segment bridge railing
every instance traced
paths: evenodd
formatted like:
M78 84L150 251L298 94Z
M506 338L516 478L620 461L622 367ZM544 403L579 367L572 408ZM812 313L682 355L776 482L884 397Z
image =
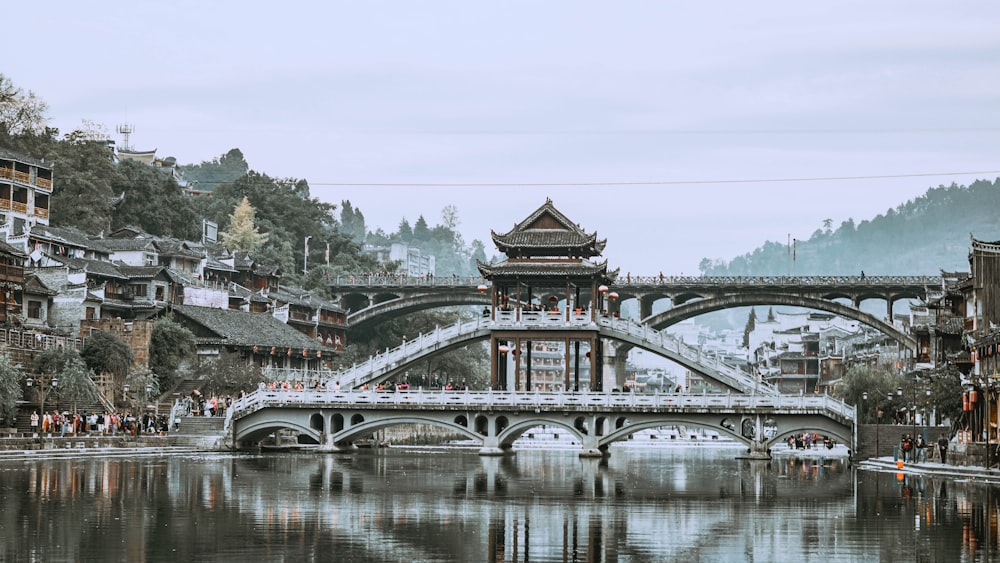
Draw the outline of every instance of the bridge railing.
M639 324L627 319L611 317L600 317L598 321L601 325L617 331L623 332L659 346L704 367L712 369L746 391L754 391L767 394L777 394L777 390L771 384L757 379L736 367L724 362L717 356L704 354L700 349L687 345L681 340L666 332L653 329L646 325Z
M807 286L822 287L852 285L887 286L905 285L910 286L941 286L942 276L897 275L879 276L853 276L828 275L800 276L707 276L661 275L649 276L620 276L612 283L616 287L645 286L697 286L702 287L711 285L724 286L730 285L753 286ZM472 288L491 283L476 276L414 276L359 274L352 276L337 276L331 285L346 287L468 287Z
M854 407L827 395L775 395L707 394L571 392L526 392L427 390L417 389L404 391L341 390L337 391L288 391L258 390L236 400L227 410L227 423L263 408L276 407L360 407L371 408L397 406L428 410L459 407L473 407L484 408L507 407L552 408L583 412L593 408L677 410L745 409L749 411L796 411L826 413L853 420L857 414Z

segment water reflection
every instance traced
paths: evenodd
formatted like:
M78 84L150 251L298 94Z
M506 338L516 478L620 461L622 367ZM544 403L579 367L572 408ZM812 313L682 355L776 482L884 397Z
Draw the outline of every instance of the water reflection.
M484 458L463 450L393 448L387 451L339 455L200 456L31 461L1 464L0 561L196 561L210 559L381 561L533 561L790 560L805 561L912 560L983 561L996 554L1000 505L996 488L981 484L905 474L860 472L837 460L777 460L767 463L736 460L734 450L614 448L608 460L579 459L572 451L522 451L512 457Z

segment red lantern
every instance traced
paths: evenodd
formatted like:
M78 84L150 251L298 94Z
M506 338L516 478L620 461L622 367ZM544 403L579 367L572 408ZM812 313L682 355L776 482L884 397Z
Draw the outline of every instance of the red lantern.
M978 394L977 390L974 389L969 392L970 411L971 409L971 404L973 404L977 402L978 398Z
M969 401L968 392L963 392L962 395L962 409L963 411L967 411L971 410Z
M478 292L481 293L485 293L485 291L489 288L484 284L479 284L477 287Z

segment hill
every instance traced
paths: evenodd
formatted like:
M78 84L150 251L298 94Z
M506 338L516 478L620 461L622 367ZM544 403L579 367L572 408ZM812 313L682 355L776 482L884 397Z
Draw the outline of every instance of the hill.
M970 245L970 234L981 240L1000 240L1000 179L992 181L979 180L966 187L955 184L930 189L922 196L901 204L870 220L864 220L857 224L850 218L836 228L817 229L808 240L795 240L792 244L768 242L752 251L727 261L703 259L699 267L703 275L785 275L790 272L799 275L857 275L862 271L869 275L905 275L934 274L940 271L969 271L967 257Z

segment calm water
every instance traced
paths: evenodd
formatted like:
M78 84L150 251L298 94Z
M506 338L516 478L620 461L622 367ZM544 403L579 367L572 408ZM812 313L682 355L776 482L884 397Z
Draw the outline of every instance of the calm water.
M615 447L607 460L580 460L573 451L522 450L507 458L483 458L468 450L393 447L387 451L339 455L290 454L177 456L0 462L0 561L212 561L495 562L822 561L986 561L1000 558L997 548L1000 488L946 479L857 471L839 462L749 462L736 460L732 449Z

